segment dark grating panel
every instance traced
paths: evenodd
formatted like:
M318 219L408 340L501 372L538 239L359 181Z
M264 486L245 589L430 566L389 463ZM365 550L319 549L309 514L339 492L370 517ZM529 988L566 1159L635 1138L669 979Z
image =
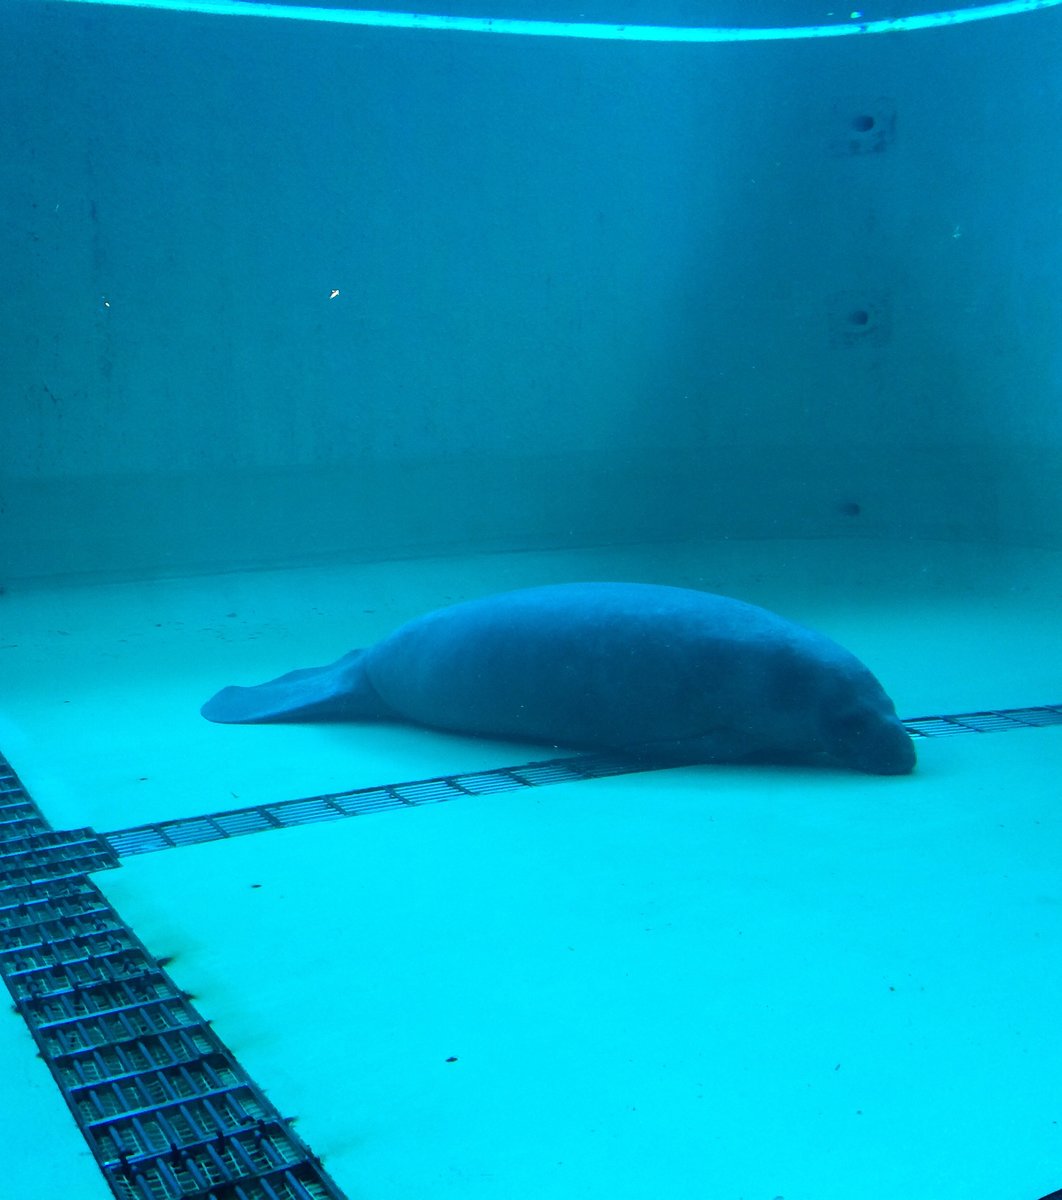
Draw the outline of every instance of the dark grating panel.
M115 849L91 830L52 831L6 761L0 756L0 973L116 1198L130 1200L344 1200L316 1158L269 1103L165 971L121 919L88 876L89 872L118 865ZM187 827L212 828L212 818L203 818Z
M641 760L616 756L587 755L419 781L404 782L282 802L197 817L183 818L106 833L100 836L116 855L124 857L168 848L211 841L269 829L288 827L389 810L442 802L457 798L513 791L529 787L640 772L650 768Z
M924 717L905 720L904 725L914 737L931 737L970 732L983 733L1025 728L1039 728L1062 723L1062 705L1043 706L1017 709L991 710L947 716Z
M126 856L232 837L254 832L445 801L470 795L482 795L660 769L658 764L618 755L587 754L426 780L396 783L224 812L202 817L183 818L106 833L100 836L117 856ZM913 738L937 737L960 733L987 732L1062 724L1062 705L914 718L903 722Z

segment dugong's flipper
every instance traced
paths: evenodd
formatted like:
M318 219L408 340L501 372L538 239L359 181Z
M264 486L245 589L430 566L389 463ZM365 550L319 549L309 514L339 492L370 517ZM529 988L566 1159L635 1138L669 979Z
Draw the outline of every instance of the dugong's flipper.
M222 689L201 707L202 716L216 723L252 723L313 722L384 719L394 716L369 682L361 662L364 651L354 650L328 666L295 670L263 684L251 687L231 686Z

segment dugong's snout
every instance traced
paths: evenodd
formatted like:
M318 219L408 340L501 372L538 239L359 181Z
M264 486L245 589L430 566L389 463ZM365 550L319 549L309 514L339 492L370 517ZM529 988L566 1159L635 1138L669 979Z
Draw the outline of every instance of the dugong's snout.
M909 774L915 769L917 757L912 737L897 719L878 741L862 759L857 756L855 765L861 770L874 774L891 775Z
M898 775L912 773L916 764L916 754L912 738L895 714L874 713L842 718L836 722L827 739L827 745L830 753L848 766L866 773L884 775Z

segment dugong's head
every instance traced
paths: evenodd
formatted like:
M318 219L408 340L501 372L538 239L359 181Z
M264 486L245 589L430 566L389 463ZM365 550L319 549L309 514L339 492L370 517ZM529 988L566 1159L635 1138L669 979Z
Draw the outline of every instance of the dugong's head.
M912 739L897 716L894 704L876 677L860 659L832 639L811 630L789 625L770 647L770 668L766 673L773 705L774 731L785 730L791 752L826 756L844 767L871 774L890 775L909 774L915 767L916 757ZM775 744L783 749L780 735Z
M842 695L820 712L822 746L831 756L848 766L867 773L886 775L908 774L916 765L916 755L912 739L896 714L894 705L874 676L860 664L861 672L857 688L847 687Z

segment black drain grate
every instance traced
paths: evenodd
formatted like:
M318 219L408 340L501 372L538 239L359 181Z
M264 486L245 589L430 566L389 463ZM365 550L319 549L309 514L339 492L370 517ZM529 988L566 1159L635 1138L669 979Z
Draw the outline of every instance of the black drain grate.
M992 710L954 715L916 718L903 721L908 732L917 737L935 737L968 732L985 733L1027 728L1039 728L1062 723L1062 705L1049 705L1027 708Z
M121 857L239 836L264 830L309 824L376 812L445 801L465 796L509 792L532 787L660 769L647 761L608 755L582 755L528 764L354 790L142 825L100 835L114 852ZM1062 705L914 718L903 722L911 737L922 738L974 732L980 733L1062 724Z
M114 849L90 830L52 831L7 762L0 756L0 973L114 1194L124 1200L344 1200L315 1157L250 1080L189 1001L87 877L89 872L118 865Z
M537 786L647 771L644 761L599 755L587 755L423 780L372 787L221 812L209 815L147 824L100 835L117 855L127 856L239 836L269 829L290 827L389 810L419 806L469 796L515 791Z
M606 775L627 775L647 769L646 765L631 758L586 755L525 764L520 767L497 767L461 775L440 775L438 779L420 779L401 784L357 788L349 792L334 792L299 800L285 800L198 817L181 817L102 834L103 840L121 857L239 836L268 829L281 829L393 809L415 808L422 804L434 804L466 796L483 796L495 792L513 792L549 784L567 784L582 779L604 779Z

